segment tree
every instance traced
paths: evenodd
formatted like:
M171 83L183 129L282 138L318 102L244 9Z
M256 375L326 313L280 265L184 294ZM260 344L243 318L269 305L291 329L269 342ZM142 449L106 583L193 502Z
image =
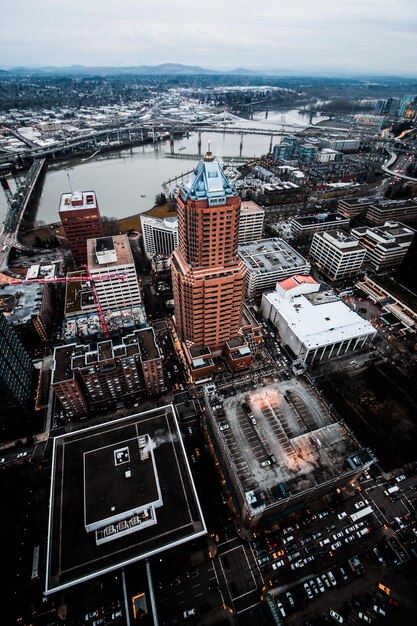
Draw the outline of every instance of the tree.
M167 201L167 199L164 193L160 193L155 196L155 205L158 206L164 205Z

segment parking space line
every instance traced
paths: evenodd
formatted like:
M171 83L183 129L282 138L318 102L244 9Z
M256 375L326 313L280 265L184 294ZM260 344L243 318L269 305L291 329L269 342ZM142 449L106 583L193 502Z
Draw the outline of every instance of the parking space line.
M258 601L258 603L251 605L250 606L245 608L241 610L236 612L236 614L240 614L257 606L259 606L260 603Z

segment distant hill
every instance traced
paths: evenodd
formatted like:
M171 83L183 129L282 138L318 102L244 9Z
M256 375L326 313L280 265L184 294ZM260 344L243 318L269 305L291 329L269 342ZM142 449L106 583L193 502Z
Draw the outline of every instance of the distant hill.
M51 75L85 75L92 76L130 75L231 75L258 75L263 73L243 68L239 68L231 71L221 71L204 68L199 66L195 66L171 63L166 63L154 66L146 65L113 67L111 66L103 66L91 67L79 65L75 65L63 67L47 66L37 68L21 67L16 67L9 70L8 74L23 75L40 75L44 74Z

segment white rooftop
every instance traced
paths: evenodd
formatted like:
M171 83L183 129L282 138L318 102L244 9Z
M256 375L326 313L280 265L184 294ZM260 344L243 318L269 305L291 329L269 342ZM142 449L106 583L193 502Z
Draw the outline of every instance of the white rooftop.
M308 349L314 349L319 346L336 343L354 337L362 336L375 333L374 327L351 309L331 291L326 291L287 298L283 298L276 292L264 294L264 298L274 307L285 320L289 328Z

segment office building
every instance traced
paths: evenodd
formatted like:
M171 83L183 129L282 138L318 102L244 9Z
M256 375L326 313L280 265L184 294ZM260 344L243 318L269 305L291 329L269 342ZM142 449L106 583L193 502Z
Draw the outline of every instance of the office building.
M0 390L2 405L2 409L1 414L3 419L7 418L16 413L16 418L28 414L33 406L33 384L35 371L31 360L29 356L12 326L7 320L4 315L0 312Z
M243 201L241 204L241 208L239 224L239 244L252 241L257 240L262 238L265 211L254 202L252 201Z
M116 419L53 438L51 496L49 504L48 541L45 557L46 571L45 596L62 591L67 595L69 587L83 583L94 584L93 579L111 576L138 561L153 558L170 560L170 550L184 550L184 542L193 542L192 550L204 560L209 560L206 537L207 531L186 454L175 408L170 404L123 418ZM107 623L111 618L111 608L106 616ZM108 602L103 592L103 604ZM155 623L154 619L144 621Z
M176 217L170 217L161 219L147 216L140 216L143 238L144 248L148 257L151 258L156 254L166 255L169 256L178 245L178 221Z
M239 254L246 266L247 274L246 284L248 297L253 298L255 295L267 290L274 288L277 281L295 274L308 274L310 271L310 264L286 242L278 238L272 238L252 242L245 244L239 245Z
M329 148L323 148L323 149L317 152L316 158L317 162L322 163L330 163L335 161L339 155L339 153L335 150L333 150Z
M366 215L369 208L372 204L372 199L367 199L350 198L348 199L340 199L338 203L338 212L345 217L351 219L360 215Z
M189 347L208 347L212 350L221 350L227 341L239 334L245 286L245 267L237 253L240 210L240 198L227 179L219 163L215 161L210 151L198 164L188 181L182 184L177 197L179 229L179 246L172 255L172 272L176 327L179 338Z
M400 265L404 258L415 234L414 230L396 222L388 222L384 225L379 227L362 227L352 229L351 234L358 239L358 243L366 250L366 255L365 260L372 265L376 271L387 269Z
M332 137L327 139L323 139L321 142L321 147L329 149L336 151L345 152L352 152L356 151L360 148L361 142L358 138L348 138Z
M149 327L134 332L118 340L106 340L98 343L96 348L75 343L55 348L52 386L68 418L80 418L91 412L109 409L139 396L145 392L151 397L163 393L166 389L162 363L162 358L153 329Z
M262 295L261 314L276 327L282 343L288 347L300 363L310 364L360 350L375 336L376 330L370 323L361 317L345 304L332 290L320 290L320 285L311 276L293 276L277 284L276 291Z
M123 275L125 278L112 278L108 280L100 280L95 283L97 295L104 312L108 310L120 309L126 307L134 307L141 304L141 296L133 256L127 235L108 236L97 239L88 239L87 244L87 253L88 267L92 277L97 276L102 277L111 274Z
M332 280L337 280L349 277L356 276L360 273L365 257L365 251L363 247L359 245L358 240L351 235L339 230L333 230L314 234L311 245L309 254L315 265L320 270Z
M372 205L369 207L366 215L367 219L373 224L382 225L389 221L396 221L405 223L417 221L417 202L413 200L401 200L395 201L385 200Z
M357 478L374 460L368 450L364 449L342 422L336 421L321 398L312 390L307 381L301 377L280 382L275 382L248 392L237 391L224 403L214 384L204 385L204 399L205 403L204 420L209 453L213 456L216 467L221 468L221 482L225 489L224 496L232 501L244 526L253 529L258 527L264 530L294 512L308 507L327 494L333 494ZM262 446L254 445L254 430L261 433L267 433ZM252 418L257 422L254 428Z
M290 225L292 235L297 238L303 235L307 236L312 235L316 232L323 232L329 230L348 228L350 220L340 215L333 213L321 213L319 214L292 218Z
M77 191L73 193L62 193L60 201L59 214L65 233L66 238L76 266L79 267L87 262L87 256L86 243L88 239L93 238L102 237L104 234L103 226L95 192L93 191Z
M55 286L50 284L26 283L24 284L6 284L0 286L0 309L5 315L26 349L30 350L40 347L40 343L45 344L51 341L54 322L54 302Z

